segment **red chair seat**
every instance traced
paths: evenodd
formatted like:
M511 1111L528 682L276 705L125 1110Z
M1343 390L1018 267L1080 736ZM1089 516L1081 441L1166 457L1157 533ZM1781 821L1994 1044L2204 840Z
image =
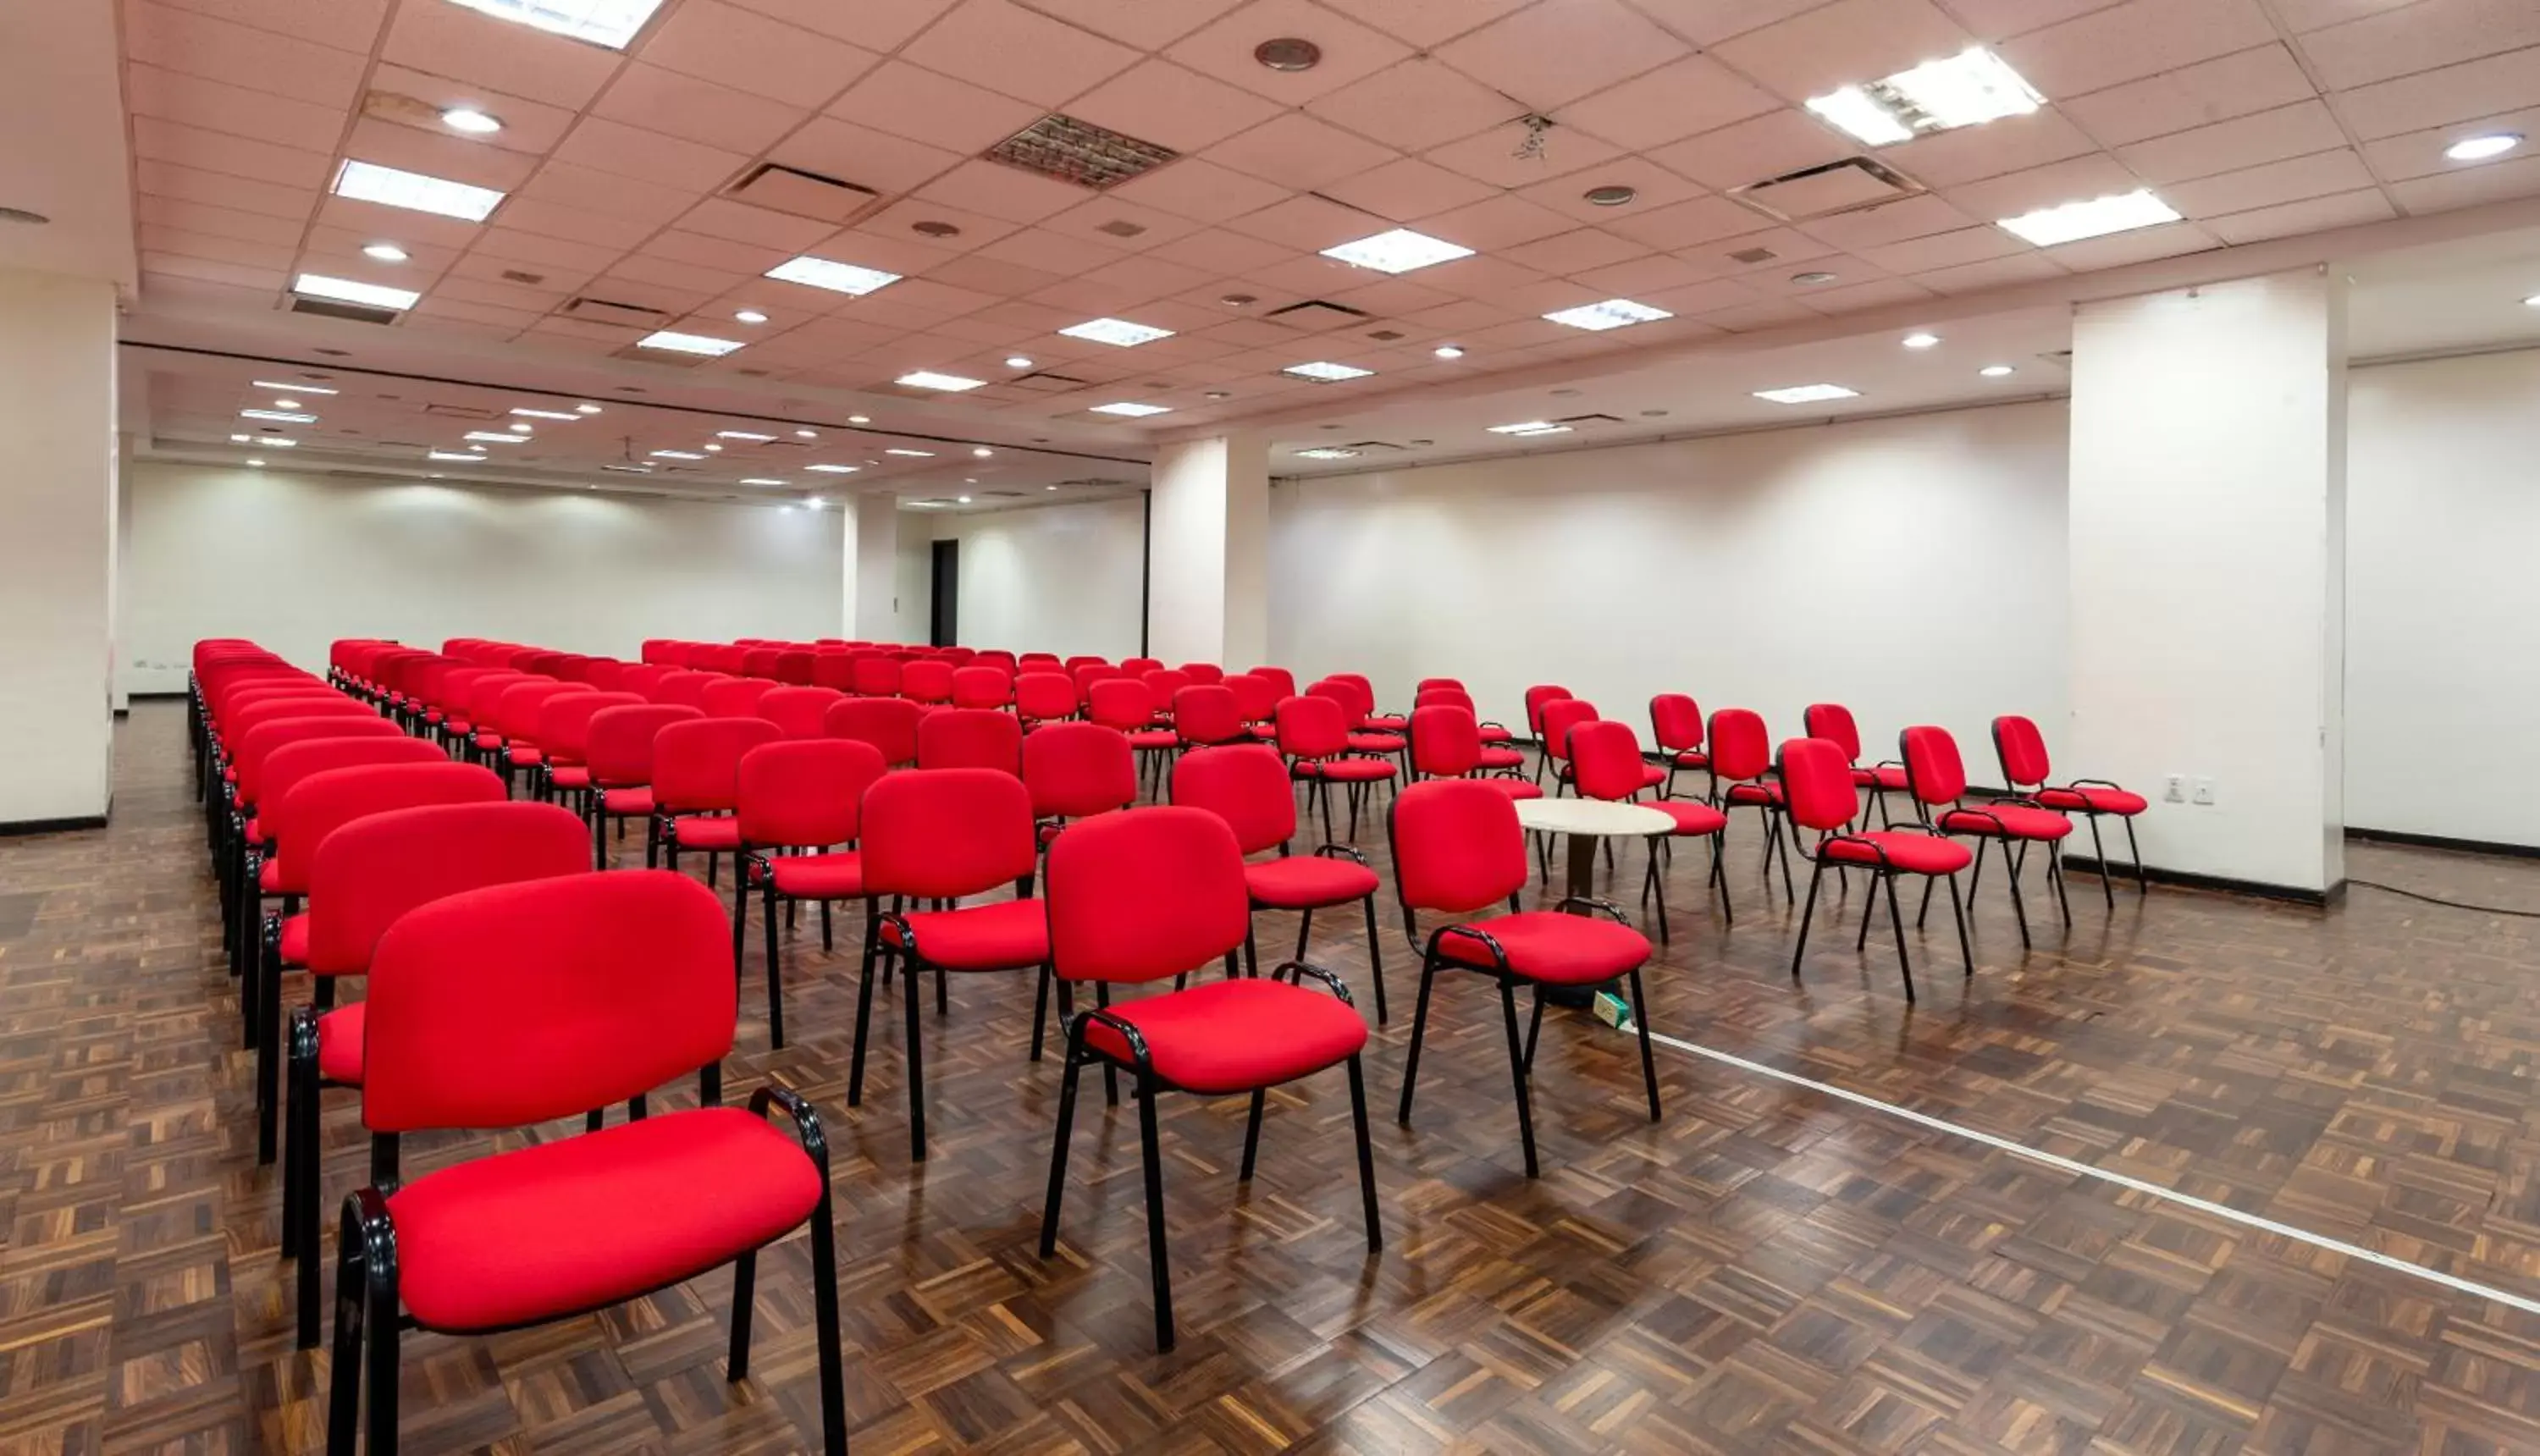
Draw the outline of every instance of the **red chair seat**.
M1274 742L1278 734L1274 724L1257 724L1249 727L1248 732L1256 739Z
M366 1004L357 1002L326 1012L318 1019L318 1067L320 1077L342 1085L357 1086L362 1084Z
M307 965L310 936L309 914L303 913L286 918L282 923L279 943L279 952L284 965L296 967Z
M1642 789L1657 788L1666 783L1669 776L1667 770L1658 765L1645 763L1642 768Z
M862 858L859 852L847 851L814 855L774 857L771 862L775 887L781 895L799 899L821 900L861 898L865 893Z
M1672 763L1678 768L1707 769L1711 763L1706 752L1696 749L1680 750L1673 755Z
M1404 751L1406 740L1397 733L1362 731L1350 733L1346 740L1348 750L1353 753L1382 755L1397 755Z
M515 767L529 767L537 765L543 761L543 752L535 747L516 745L507 750L507 761Z
M1769 782L1735 784L1728 787L1725 796L1726 801L1732 806L1767 805L1778 808L1784 803L1784 793L1780 784Z
M2028 840L2054 840L2067 836L2073 828L2071 821L2060 812L2006 803L1994 803L1984 807L1953 810L1943 815L1937 826L1945 832Z
M1480 740L1486 744L1497 744L1511 742L1514 736L1511 730L1497 725L1481 725L1477 730Z
M1360 726L1366 732L1399 734L1408 731L1409 723L1407 718L1396 715L1369 715Z
M443 727L452 733L463 736L470 734L472 730L471 727L466 721L454 719L444 723Z
M686 815L672 819L672 839L680 849L710 852L735 851L740 845L739 820L730 816Z
M1148 728L1129 731L1127 735L1133 750L1167 750L1177 748L1180 742L1178 735L1172 730L1164 728Z
M1037 966L1048 958L1046 913L1037 899L1018 899L945 911L912 913L904 916L916 939L918 955L929 964L956 971L996 971ZM901 938L897 925L886 920L881 928L884 943L897 947Z
M1389 761L1374 758L1336 758L1325 760L1302 762L1296 766L1297 777L1347 783L1364 783L1391 779L1394 775L1394 767Z
M441 710L433 709L426 712L424 716L424 722L429 726L440 726L445 720L445 716Z
M1536 910L1500 916L1471 924L1498 942L1512 970L1529 980L1558 984L1588 984L1612 979L1645 964L1653 952L1649 941L1639 932L1606 919ZM1488 946L1471 935L1446 934L1436 941L1443 958L1461 964L1490 968L1495 964Z
M1525 780L1494 777L1484 777L1470 780L1487 785L1505 795L1512 800L1534 799L1544 797L1541 787Z
M260 817L249 817L243 828L248 844L261 846L268 843L261 831Z
M1825 844L1822 857L1830 863L1879 865L1884 851L1885 863L1905 871L1930 875L1951 874L1971 864L1972 854L1960 844L1933 835L1907 831L1876 831L1831 839Z
M1891 765L1856 766L1852 769L1852 778L1856 788L1873 788L1886 791L1905 791L1908 787L1905 771L1901 766Z
M1665 813L1676 821L1671 833L1678 836L1705 836L1723 832L1727 824L1727 814L1712 806L1696 800L1676 799L1660 799L1643 802L1641 806L1654 808Z
M476 748L483 751L492 751L503 747L503 739L501 734L489 730L476 733L473 740Z
M1373 870L1344 857L1317 855L1291 855L1271 860L1247 863L1244 867L1247 887L1254 904L1280 909L1305 909L1350 903L1376 892L1380 883Z
M1176 1086L1204 1094L1223 1094L1279 1084L1330 1067L1361 1051L1369 1038L1366 1024L1355 1008L1324 993L1264 978L1206 982L1187 990L1113 1004L1109 1012L1136 1027L1146 1042L1156 1074ZM1124 1037L1097 1019L1087 1025L1087 1046L1124 1065L1134 1064Z
M635 787L602 791L602 809L606 814L624 816L649 816L654 810L654 800L650 787Z
M2142 813L2148 808L2148 801L2144 797L2122 790L2100 787L2071 789L2051 788L2040 790L2034 797L2048 809L2107 813L2130 816Z
M550 780L553 786L560 790L575 791L588 789L591 785L589 769L585 766L569 765L565 766L550 766Z
M403 1301L421 1326L444 1331L477 1331L518 1325L617 1302L724 1264L799 1225L816 1207L822 1191L816 1168L791 1138L740 1108L713 1108L667 1114L469 1161L418 1178L390 1196Z
M260 863L258 870L258 892L263 895L278 895L284 892L278 871L280 867L278 860L269 859Z
M1479 750L1476 767L1486 771L1516 769L1523 766L1524 758L1521 752L1512 748L1484 746Z

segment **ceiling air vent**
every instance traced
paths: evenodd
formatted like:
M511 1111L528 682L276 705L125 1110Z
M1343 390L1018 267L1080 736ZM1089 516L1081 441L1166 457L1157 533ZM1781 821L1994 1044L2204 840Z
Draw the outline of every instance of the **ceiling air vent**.
M1772 261L1777 255L1772 249L1759 246L1735 249L1728 254L1730 259L1742 264L1753 265Z
M1023 388L1028 391L1053 393L1089 386L1090 381L1046 371L1036 371L1003 381L1007 386Z
M994 500L1019 499L1023 496L1023 492L1014 490L983 490L975 493L978 499Z
M881 200L873 190L838 179L770 162L748 172L721 194L727 198L796 215L844 225Z
M1406 447L1393 443L1377 441L1362 441L1348 444L1340 448L1364 453L1373 452L1401 452Z
M603 464L599 468L609 472L645 475L652 473L651 467L632 464Z
M1602 413L1590 413L1577 416L1563 417L1552 422L1575 427L1613 424L1618 425L1624 423L1619 417Z
M435 402L426 404L423 413L429 416L468 420L487 421L507 418L503 411L491 408Z
M290 311L296 313L380 324L392 324L399 315L397 311L294 296Z
M1136 482L1119 479L1096 477L1064 480L1057 483L1063 486L1076 487L1102 488L1126 486Z
M1782 223L1798 222L1873 207L1924 193L1924 186L1869 157L1858 157L1797 172L1732 190L1732 198Z
M1050 114L981 154L984 159L1099 191L1145 173L1178 157L1173 150L1061 114Z
M1372 321L1373 315L1361 310L1325 301L1309 300L1272 311L1263 316L1287 325L1310 331L1318 331Z
M545 275L521 269L508 268L501 271L500 277L505 281L528 286L542 285L546 280Z
M583 321L633 327L656 328L669 315L663 311L644 306L578 295L568 302L561 312L564 316Z

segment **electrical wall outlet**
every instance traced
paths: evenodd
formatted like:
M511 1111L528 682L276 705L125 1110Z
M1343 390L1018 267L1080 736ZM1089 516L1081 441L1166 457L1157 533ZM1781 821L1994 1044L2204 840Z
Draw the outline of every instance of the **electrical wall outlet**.
M2214 779L2201 777L2194 781L2193 801L2196 805L2211 806L2216 803L2216 788Z
M2173 803L2182 803L2186 801L2186 775L2173 773L2166 776L2163 797L2164 800Z

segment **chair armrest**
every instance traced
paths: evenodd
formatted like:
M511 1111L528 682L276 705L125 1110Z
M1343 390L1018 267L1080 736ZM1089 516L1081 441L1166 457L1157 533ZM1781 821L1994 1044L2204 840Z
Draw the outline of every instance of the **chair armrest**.
M1301 985L1303 976L1310 976L1321 982L1335 998L1344 1004L1355 1005L1354 1000L1345 984L1334 974L1323 969L1302 961L1291 960L1282 963L1270 974L1273 981L1289 975L1295 983Z
M1608 900L1591 896L1566 896L1554 906L1557 912L1565 912L1574 906L1583 906L1601 913L1613 920L1617 924L1629 927L1629 919L1619 906Z
M1097 1021L1118 1033L1129 1046L1132 1056L1141 1070L1152 1071L1152 1052L1142 1033L1135 1024L1122 1018L1107 1008L1096 1007L1078 1013L1077 1042L1082 1045L1082 1024Z
M2068 789L2081 789L2094 787L2122 791L2122 786L2108 780L2092 778L2079 778L2069 781Z
M1479 940L1490 952L1497 969L1506 974L1512 969L1504 949L1494 936L1485 932L1470 926L1459 924L1450 924L1439 928L1431 936L1428 957L1436 959L1439 942L1450 935Z
M829 1156L825 1133L816 1113L808 1100L789 1088L766 1083L752 1093L749 1104L751 1114L764 1119L771 1105L781 1107L792 1120L803 1149L817 1167L824 1187L829 1179Z
M1344 858L1365 867L1369 863L1365 854L1351 847L1327 843L1314 850L1314 856Z

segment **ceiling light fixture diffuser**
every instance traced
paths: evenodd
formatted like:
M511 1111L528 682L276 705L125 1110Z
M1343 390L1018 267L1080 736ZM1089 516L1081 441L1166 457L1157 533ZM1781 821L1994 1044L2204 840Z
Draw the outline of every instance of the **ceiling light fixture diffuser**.
M500 19L614 49L624 49L664 0L452 0L459 5Z
M1170 336L1173 331L1110 317L1102 317L1060 329L1063 335L1119 347L1133 347Z
M928 458L933 457L934 452L920 450L900 448L890 448L885 450L884 453L896 456Z
M488 135L499 133L503 128L503 123L496 117L473 107L456 107L441 112L441 119L445 125L454 130L470 135Z
M270 389L308 394L332 396L340 392L333 388L307 383L287 383L271 381L258 380L252 381L252 386L261 389Z
M318 418L315 414L259 409L247 409L240 411L241 417L277 423L302 424L316 423Z
M1327 447L1300 450L1295 452L1299 457L1319 460L1333 460L1359 457L1360 451L1345 448Z
M663 329L636 341L637 347L711 357L722 357L744 347L741 342Z
M920 370L911 372L897 378L894 382L902 386L950 392L961 392L981 386L986 381L937 372Z
M521 437L509 433L493 432L469 432L462 438L469 442L513 444L525 443Z
M2473 162L2489 160L2514 150L2524 139L2520 133L2494 133L2465 138L2446 147L2444 155L2447 159L2462 162Z
M291 290L296 295L336 301L400 312L410 309L420 300L418 292L303 272L295 280Z
M873 293L898 280L902 275L804 254L767 271L765 277L858 297Z
M759 443L772 442L776 437L766 434L742 431L726 430L717 432L717 438L721 439Z
M522 407L514 407L509 411L513 416L533 419L540 419L570 422L577 422L583 417L577 413Z
M1320 382L1334 382L1372 376L1374 371L1326 361L1316 361L1288 366L1281 371L1285 374Z
M1814 383L1754 391L1756 397L1777 403L1794 404L1819 402L1858 397L1860 392L1842 385L1827 383Z
M428 451L428 459L438 461L475 463L484 462L488 457L480 453L457 451Z
M1919 135L1976 125L2036 111L2044 100L2017 72L1986 48L1972 47L1954 56L1931 61L1863 86L1849 87L1806 101L1807 108L1862 142L1874 146L1893 145Z
M505 198L505 192L348 159L338 171L330 190L337 196L481 223Z
M2015 217L1998 220L1998 226L2031 243L2043 247L2179 221L2182 216L2148 189L2131 191L2037 210Z
M1398 274L1472 255L1473 249L1405 229L1397 229L1322 249L1323 256L1389 274Z
M1542 314L1546 320L1585 330L1599 331L1673 317L1670 312L1625 299L1616 299Z
M861 467L853 465L822 463L815 463L804 467L809 471L821 473L838 474L856 473Z
M1093 412L1124 417L1141 418L1170 412L1169 407L1130 401L1121 401L1090 407Z

